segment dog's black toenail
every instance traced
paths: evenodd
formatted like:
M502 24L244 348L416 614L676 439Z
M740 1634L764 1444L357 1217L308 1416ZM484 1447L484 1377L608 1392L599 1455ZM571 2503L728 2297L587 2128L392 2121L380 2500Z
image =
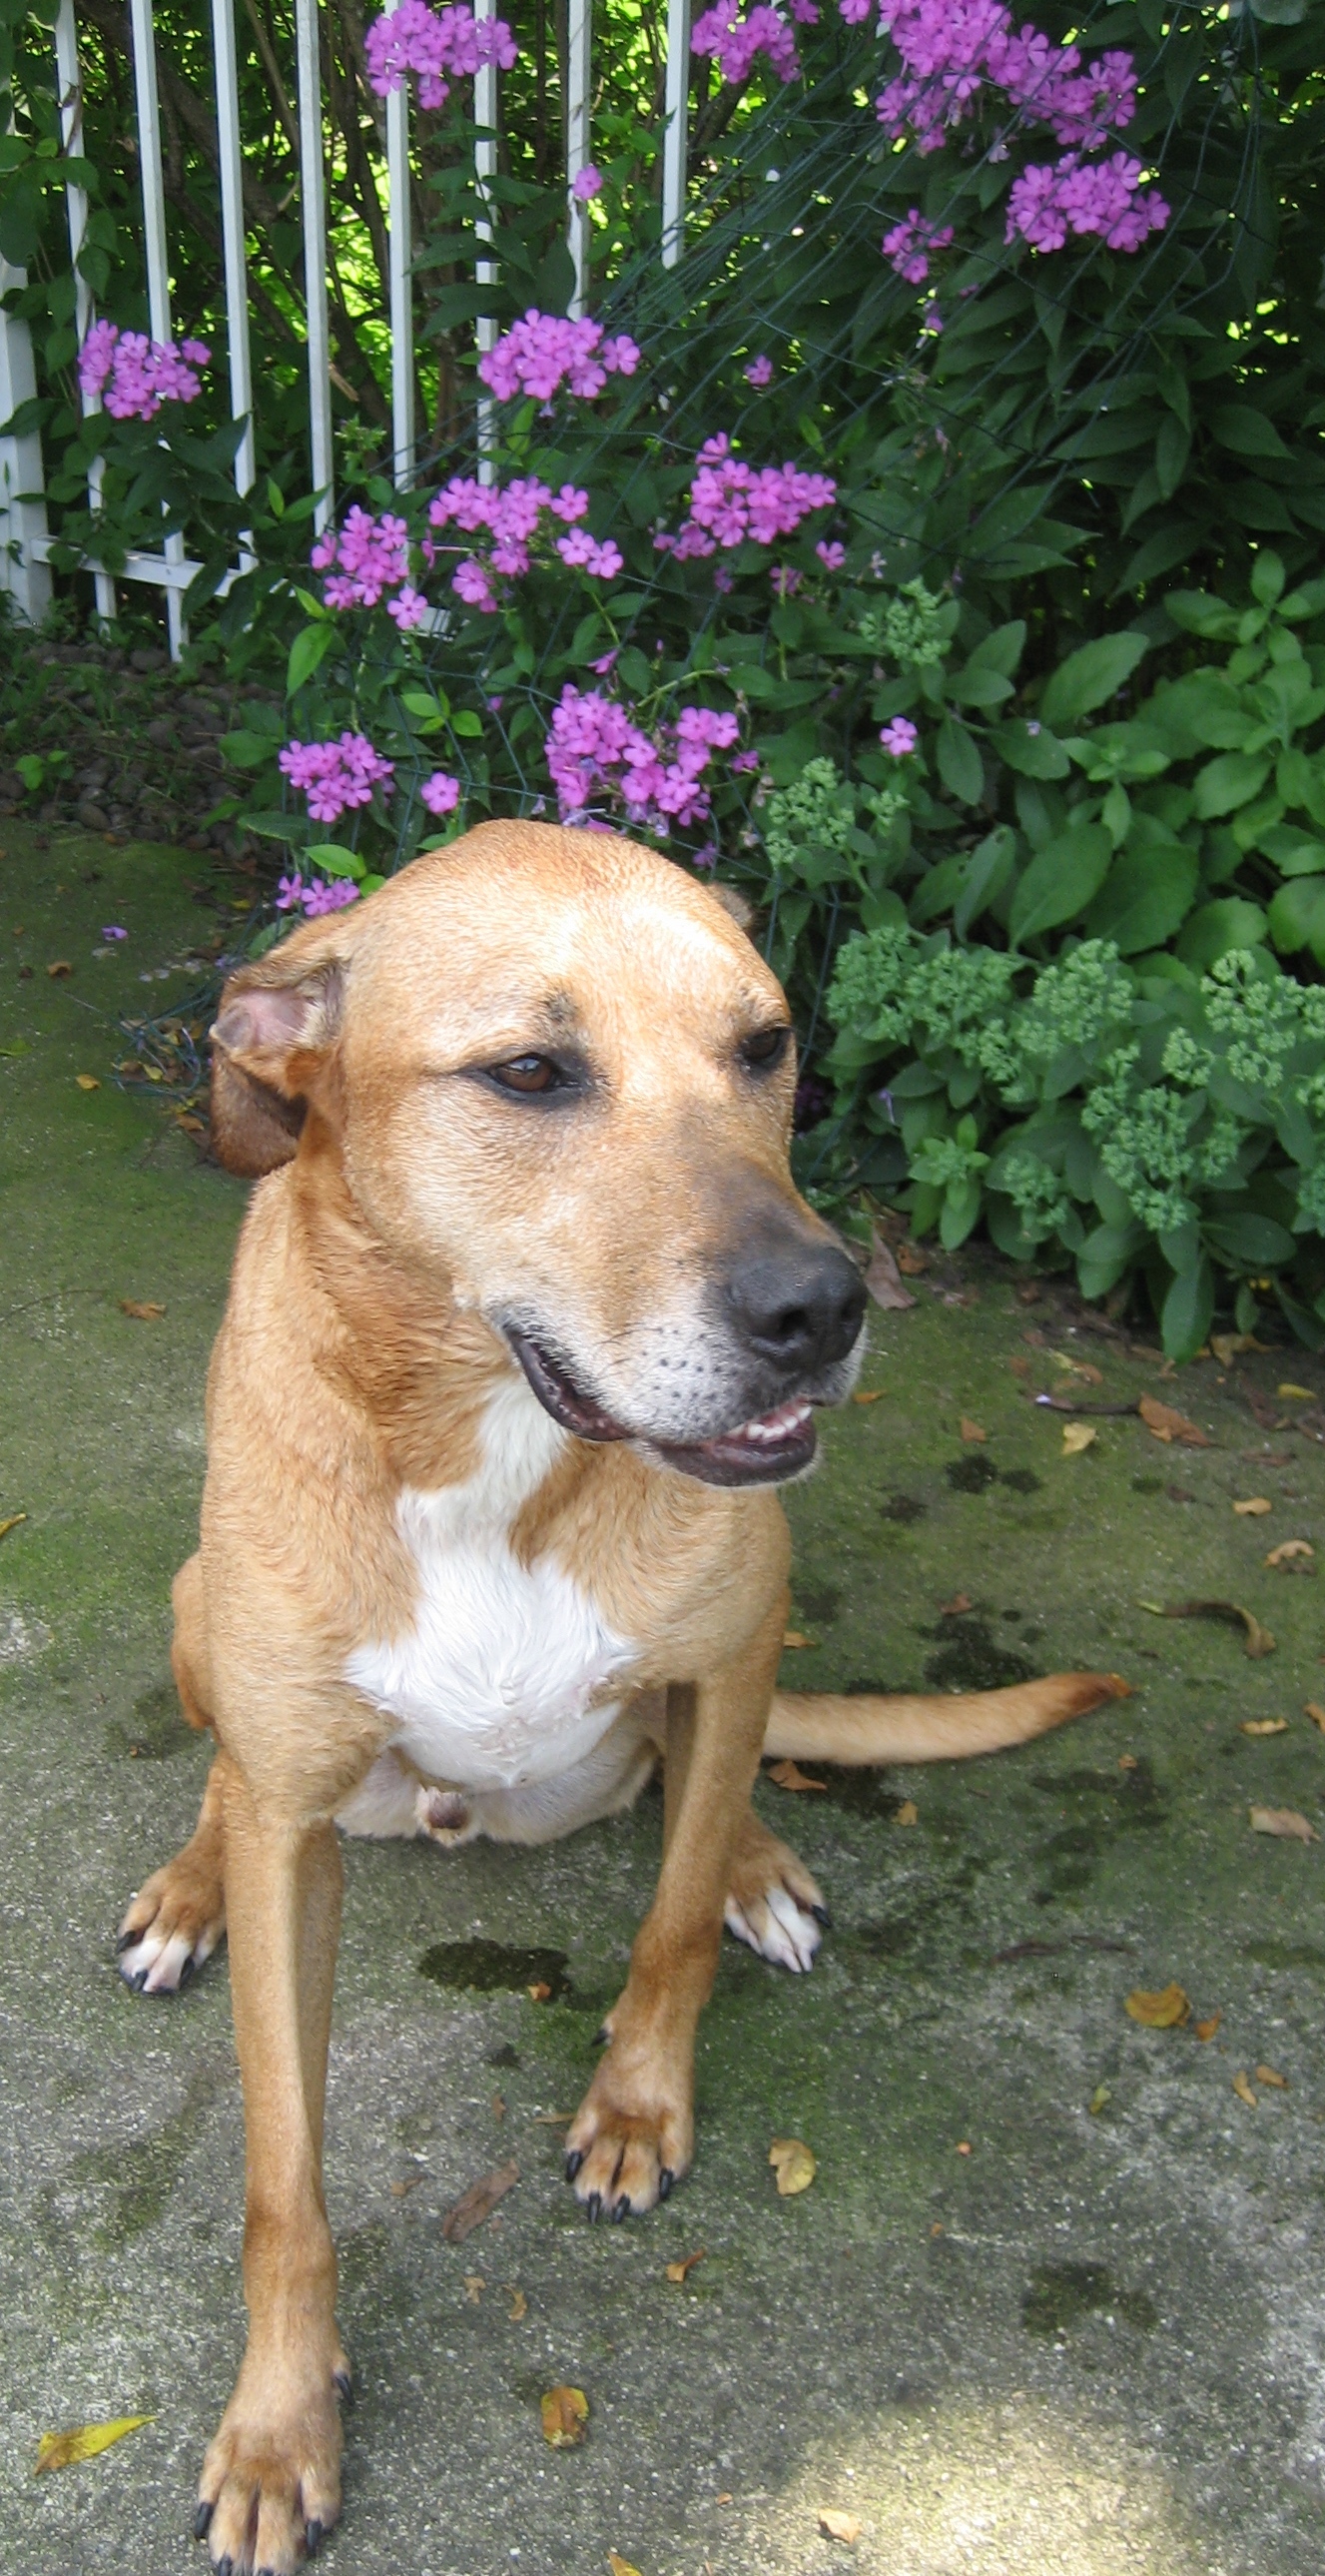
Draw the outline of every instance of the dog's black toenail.
M567 2151L565 2158L565 2177L568 2182L574 2181L585 2160L584 2151L576 2149Z
M200 2540L206 2536L215 2510L214 2501L203 2501L199 2503L196 2509L192 2527L194 2537Z
M228 2552L216 2565L216 2576L235 2576L234 2563Z
M324 2535L324 2525L318 2520L312 2520L305 2527L305 2548L306 2556L311 2559L316 2553Z
M598 2191L594 2191L589 2196L586 2203L586 2214L590 2223L596 2223L602 2212L602 2196Z
M612 2221L619 2224L631 2214L631 2201L628 2194L622 2194L615 2204L611 2212Z
M137 1944L143 1938L142 1930L129 1930L119 1934L116 1941L116 1952L118 1956Z
M660 2201L664 2201L669 2197L674 2186L675 2178L674 2171L669 2168L664 2168L660 2171L658 2183L658 2197Z
M134 1992L141 1994L145 1988L149 1969L143 1966L129 1981Z
M607 2045L611 2037L611 2033L607 2025L603 2023L595 2034L593 2043L595 2047Z
M828 1908L821 1904L815 1904L809 1909L813 1918L825 1929L832 1928L832 1917Z
M352 2400L353 2385L350 2373L344 2370L337 2370L333 2376L333 2383L340 2397L347 2403Z
M190 1956L185 1959L180 1970L177 1987L178 1992L183 1992L192 1979L196 1971L196 1961Z

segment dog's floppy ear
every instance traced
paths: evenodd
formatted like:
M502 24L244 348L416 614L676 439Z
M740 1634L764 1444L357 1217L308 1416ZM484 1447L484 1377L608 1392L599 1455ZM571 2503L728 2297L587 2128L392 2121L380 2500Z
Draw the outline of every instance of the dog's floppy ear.
M225 1167L245 1177L259 1176L294 1158L310 1095L323 1093L341 1022L344 974L349 944L341 918L334 927L310 924L256 964L242 969L226 983L212 1030L211 1114L213 1149Z
M743 932L749 933L755 914L755 907L737 888L725 882L715 880L708 883L707 891Z

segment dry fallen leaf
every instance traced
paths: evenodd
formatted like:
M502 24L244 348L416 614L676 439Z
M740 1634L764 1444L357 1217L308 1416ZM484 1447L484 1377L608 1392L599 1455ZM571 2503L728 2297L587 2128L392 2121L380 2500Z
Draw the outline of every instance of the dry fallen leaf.
M1280 1383L1277 1388L1277 1395L1282 1399L1290 1399L1302 1401L1310 1401L1312 1391L1294 1382L1286 1381Z
M528 2304L526 2294L518 2286L507 2284L509 2298L508 2317L511 2322L521 2322L527 2314Z
M1305 1540L1295 1539L1281 1542L1265 1556L1265 1564L1269 1567L1279 1567L1296 1560L1313 1560L1315 1553L1313 1546Z
M852 2546L859 2537L863 2526L858 2515L832 2508L820 2508L818 2515L819 2528L829 2538Z
M808 2189L814 2180L817 2168L813 2152L801 2140L777 2138L771 2144L767 2160L776 2172L776 2185L779 2196L794 2196Z
M461 2244L491 2213L498 2203L520 2178L518 2164L513 2160L472 2184L449 2209L443 2221L442 2234L447 2243Z
M612 2576L640 2576L640 2571L613 2548L608 2553L607 2562Z
M1137 1757L1129 1753L1124 1753L1118 1757L1117 1767L1121 1770L1130 1772L1136 1770L1139 1766Z
M1137 1408L1151 1435L1166 1443L1176 1440L1184 1445L1208 1447L1213 1445L1207 1435L1179 1412L1148 1394L1142 1394Z
M970 1612L972 1605L971 1597L963 1592L958 1592L951 1600L941 1605L939 1615L945 1617L960 1616Z
M852 1402L859 1406L869 1406L880 1400L887 1393L883 1388L872 1390L859 1390L853 1393Z
M101 1087L99 1079L87 1074L79 1074L75 1076L76 1086L86 1093L94 1092Z
M1191 2012L1190 2001L1182 1987L1175 1982L1158 1991L1134 1990L1125 1999L1125 2011L1134 2021L1148 2028L1167 2029L1186 2022Z
M582 2390L568 2385L558 2385L543 2395L540 2405L543 2436L550 2446L556 2448L577 2446L584 2441L589 2410L588 2402Z
M486 2281L483 2275L472 2274L464 2276L464 2291L467 2302L478 2305L486 2288Z
M1325 1708L1319 1703L1309 1699L1304 1705L1304 1712L1324 1735L1325 1733ZM0 1530L2 1536L4 1530Z
M403 2178L392 2180L389 2186L392 2196L403 2198L423 2181L424 2177L421 2173L413 2173Z
M1013 1355L1008 1358L1008 1368L1020 1379L1028 1379L1032 1373L1032 1362L1023 1355Z
M882 1309L899 1311L914 1306L917 1300L902 1284L897 1259L876 1225L871 1232L871 1256L865 1275L867 1293Z
M969 2157L972 2153L971 2141L961 2140L956 2143L956 2152L963 2157Z
M550 1999L552 1990L548 1982L539 1980L529 1984L526 1989L529 1999L535 2003L542 2003Z
M706 2248L701 2248L694 2253L677 2261L669 2262L665 2267L665 2275L668 2280L676 2284L683 2284L691 2269L705 2258Z
M904 1800L892 1820L896 1825L906 1827L918 1824L918 1807L913 1800Z
M1103 1375L1100 1369L1091 1363L1084 1362L1064 1353L1054 1351L1051 1355L1059 1367L1078 1380L1095 1385L1103 1385Z
M69 977L73 971L70 962L65 960L58 960L48 964L46 971L49 977L53 979Z
M1063 1424L1063 1453L1064 1457L1080 1454L1096 1442L1098 1435L1095 1428L1077 1420Z
M1217 2009L1213 2015L1194 2023L1195 2035L1200 2042L1207 2043L1214 2037L1222 2022L1222 2012Z
M794 1651L814 1648L818 1642L806 1633L793 1629L784 1630L782 1643L784 1650Z
M1245 1651L1249 1658L1261 1659L1276 1651L1276 1642L1272 1634L1245 1608L1229 1601L1211 1600L1168 1605L1143 1600L1137 1605L1156 1615L1174 1619L1205 1618L1243 1627L1245 1634Z
M1249 1820L1252 1831L1284 1839L1312 1842L1320 1838L1305 1816L1291 1809L1253 1805L1249 1809Z
M494 2118L498 2121L504 2119L506 2111L506 2102L500 2092L494 2092L491 2098L491 2107Z
M907 1276L921 1276L929 1267L929 1257L909 1240L903 1242L897 1247L896 1256L897 1265L901 1273Z
M1271 1512L1273 1505L1270 1499L1262 1496L1258 1496L1244 1500L1235 1500L1232 1507L1235 1514L1241 1517L1261 1517Z
M1288 2089L1288 2079L1266 2065L1260 2063L1255 2070L1256 2078L1263 2085L1277 2089Z
M1248 1350L1261 1350L1266 1347L1258 1342L1254 1336L1249 1334L1216 1335L1212 1333L1210 1337L1210 1350L1223 1368L1230 1367L1235 1357Z
M963 1442L969 1444L982 1444L986 1442L988 1435L982 1427L969 1417L963 1415L960 1420L960 1436Z
M4 1538L10 1531L26 1522L28 1516L25 1511L19 1511L0 1519L0 1539Z
M789 1757L780 1760L769 1767L766 1777L784 1791L796 1793L815 1792L825 1792L827 1784L802 1772L794 1760Z
M122 1298L119 1302L121 1312L134 1319L146 1321L154 1321L162 1319L167 1311L164 1305L153 1301L138 1301Z
M1248 2079L1245 2070L1239 2070L1232 2080L1232 2088L1237 2096L1249 2107L1258 2107L1258 2098Z
M1240 1731L1251 1738L1258 1738L1274 1736L1287 1730L1288 1720L1281 1718L1250 1719L1240 1723Z
M1095 2089L1087 2106L1090 2114L1097 2115L1104 2110L1111 2098L1111 2088L1102 2082Z
M132 2415L59 2433L47 2433L40 2437L34 2475L78 2464L98 2455L136 2429L155 2419L147 2415Z

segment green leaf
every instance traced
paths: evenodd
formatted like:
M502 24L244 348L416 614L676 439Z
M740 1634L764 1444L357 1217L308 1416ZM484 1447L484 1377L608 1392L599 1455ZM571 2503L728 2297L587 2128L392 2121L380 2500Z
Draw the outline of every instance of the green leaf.
M1282 558L1271 548L1260 548L1254 558L1251 576L1251 588L1254 596L1263 607L1274 607L1283 593L1285 582L1285 569Z
M1207 764L1198 774L1195 784L1195 811L1199 819L1210 820L1228 813L1249 802L1259 791L1269 773L1271 763L1268 756L1231 751Z
M1078 1255L1078 1279L1083 1296L1097 1298L1107 1294L1141 1253L1148 1239L1147 1230L1136 1220L1117 1226L1103 1223L1089 1234Z
M1020 774L1036 778L1053 779L1067 775L1071 764L1067 753L1055 734L1043 723L1019 718L991 727L989 737L992 746L1006 763Z
M335 639L335 628L330 622L307 625L296 635L290 649L287 666L286 691L288 697L293 697L319 667Z
M1162 421L1156 438L1154 470L1161 500L1168 502L1181 484L1190 452L1191 442L1189 430L1170 411Z
M271 756L273 748L271 740L246 729L221 736L219 746L225 759L232 765L242 768L255 768Z
M958 940L964 940L973 922L998 899L1010 877L1015 863L1017 836L1009 826L1000 825L984 839L970 855L961 892L954 906L953 925Z
M1325 842L1299 827L1278 823L1260 835L1258 846L1273 862L1283 877L1300 877L1325 872Z
M443 727L449 713L449 701L444 691L437 697L420 689L406 689L401 691L401 703L408 712L416 718L418 730L427 733L435 732Z
M1238 614L1209 594L1202 592L1174 591L1165 595L1164 604L1166 611L1177 625L1208 640L1232 640L1237 636Z
M1179 1272L1165 1297L1161 1321L1163 1346L1167 1357L1179 1362L1191 1360L1206 1341L1214 1313L1214 1289L1213 1274L1208 1259L1202 1255L1192 1266Z
M949 694L960 703L977 707L990 707L1001 705L1013 692L1013 682L1001 673L972 659L963 670L948 676L947 685Z
M1051 677L1044 692L1040 710L1043 721L1054 727L1074 723L1107 701L1122 686L1150 647L1148 637L1125 629L1113 635L1099 638L1070 655Z
M1297 1248L1293 1235L1284 1226L1265 1216L1251 1212L1207 1222L1204 1228L1205 1238L1216 1254L1233 1268L1256 1274L1292 1260Z
M1205 971L1224 955L1255 947L1266 940L1268 929L1266 913L1259 906L1243 898L1231 897L1210 902L1191 914L1183 926L1176 943L1178 959L1195 969Z
M345 846L333 843L310 844L303 853L306 860L326 876L362 880L365 874L365 863L359 855Z
M481 719L475 711L467 709L461 709L452 713L450 718L451 730L455 736L465 739L477 739L482 736L483 728Z
M1142 843L1119 853L1083 924L1090 936L1114 940L1124 956L1164 945L1184 921L1196 896L1199 874L1197 853L1186 846Z
M1099 825L1084 824L1073 827L1047 843L1020 878L1013 899L1009 921L1009 941L1014 949L1032 936L1075 920L1083 913L1101 887L1114 856L1110 835Z
M1024 648L1027 629L1025 620L1013 620L992 630L972 651L966 668L986 667L1010 679L1014 677Z
M1318 877L1298 878L1279 889L1269 906L1268 923L1271 939L1280 953L1292 953L1307 947L1319 962L1325 962L1325 883Z
M1231 452L1241 457L1288 459L1291 453L1278 431L1264 412L1248 404L1232 404L1218 407L1211 416L1211 428L1216 439Z
M965 804L972 805L978 802L983 792L983 767L977 747L966 728L946 715L936 736L936 759L940 777L952 794Z

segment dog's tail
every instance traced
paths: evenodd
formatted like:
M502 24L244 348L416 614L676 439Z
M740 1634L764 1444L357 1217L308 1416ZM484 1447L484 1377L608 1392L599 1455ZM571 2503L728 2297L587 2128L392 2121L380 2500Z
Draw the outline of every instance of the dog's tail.
M1130 1686L1117 1675L1075 1671L985 1693L950 1695L847 1695L775 1692L764 1747L764 1756L827 1761L848 1766L907 1764L960 1758L996 1751L1027 1741L1110 1700L1131 1696Z

